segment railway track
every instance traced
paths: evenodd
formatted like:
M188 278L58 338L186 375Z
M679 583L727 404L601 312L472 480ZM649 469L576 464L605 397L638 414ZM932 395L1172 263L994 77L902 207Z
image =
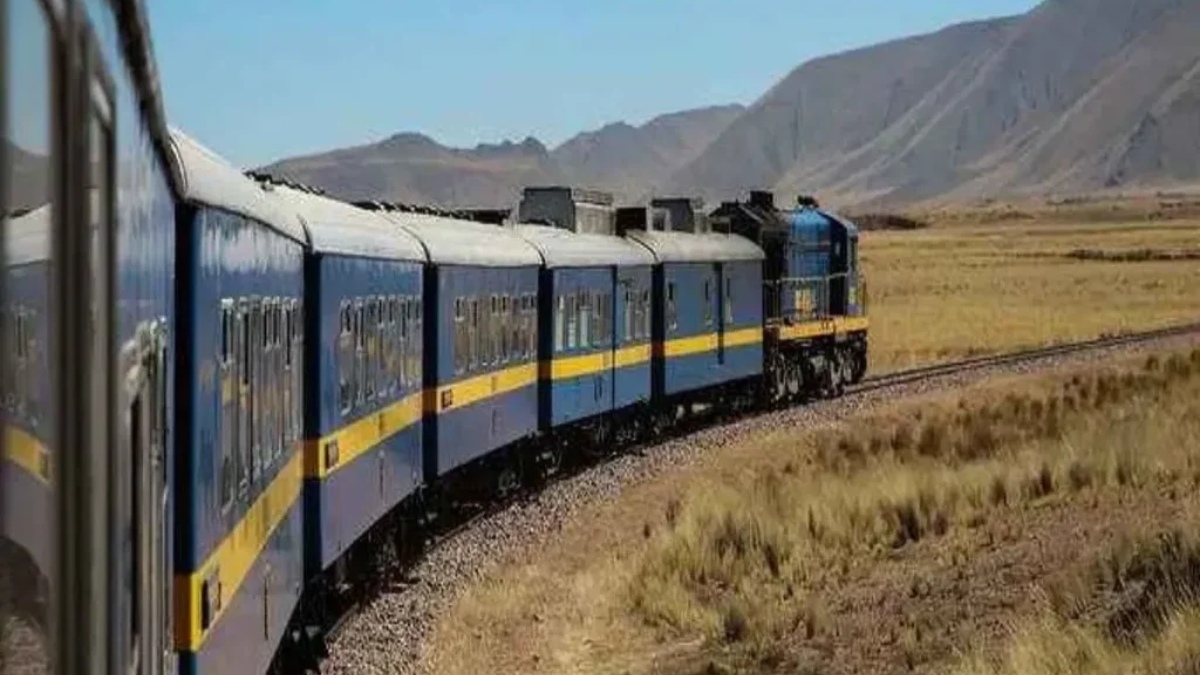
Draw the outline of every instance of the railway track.
M844 390L844 396L852 396L866 392L979 369L1037 361L1053 357L1124 345L1150 342L1168 338L1200 333L1200 322L1152 330L1109 335L1094 339L951 361L870 376ZM419 557L391 571L382 587L397 593L416 582L406 577L415 561L428 555L482 519L524 501L537 498L544 488L621 454L640 452L647 444L632 444L598 460L565 462L559 472L550 479L516 492L507 498L484 505L475 504L467 505L425 533L425 544ZM780 408L753 409L740 417L712 417L703 413L670 430L667 434L654 440L655 445L702 429L767 414ZM353 617L368 606L372 598L368 595L350 603L342 614L334 619L325 632L330 643L338 641Z
M1094 339L1033 348L939 363L870 376L858 384L847 388L846 394L867 391L980 368L1008 365L1107 347L1141 343L1200 332L1200 322L1196 322L1158 329L1102 336Z

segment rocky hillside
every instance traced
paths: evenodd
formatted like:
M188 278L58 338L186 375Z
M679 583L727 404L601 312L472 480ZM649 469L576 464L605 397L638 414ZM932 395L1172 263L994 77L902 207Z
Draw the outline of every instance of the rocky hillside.
M373 198L464 207L512 205L525 185L569 182L612 191L625 201L638 198L647 187L666 179L670 174L698 156L711 140L743 110L741 106L720 106L660 116L639 127L617 122L596 131L581 133L551 151L533 137L518 143L485 144L469 149L448 148L421 134L401 133L378 143L280 161L264 170L326 189L332 194L351 199Z
M904 202L1028 193L1089 191L1104 188L1191 183L1200 177L1200 2L1193 0L1048 0L1024 16L954 26L938 32L806 62L769 91L691 163L672 176L667 187L718 198L765 184L785 192L810 192L835 202Z

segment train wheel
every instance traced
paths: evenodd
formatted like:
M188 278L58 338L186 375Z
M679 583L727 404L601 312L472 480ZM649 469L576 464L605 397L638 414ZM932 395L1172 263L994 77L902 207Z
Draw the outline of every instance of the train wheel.
M788 396L793 399L798 398L801 392L803 383L803 378L800 366L797 362L788 365L787 372L787 379L786 383Z
M776 353L773 358L771 364L771 369L769 381L769 394L771 402L775 404L783 403L788 394L787 384L788 370L788 363L782 353Z

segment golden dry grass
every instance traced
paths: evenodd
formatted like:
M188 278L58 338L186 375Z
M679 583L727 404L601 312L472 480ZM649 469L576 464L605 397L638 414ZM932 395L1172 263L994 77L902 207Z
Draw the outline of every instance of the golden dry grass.
M847 605L831 606L829 601L904 551L944 541L947 568L965 574L973 555L959 540L983 537L993 549L1045 505L1074 504L1080 514L1106 495L1193 495L1200 484L1200 351L1067 375L1005 379L954 394L927 397L819 431L784 431L722 452L696 468L637 487L572 524L552 546L469 589L438 627L429 666L436 673L620 673L712 671L711 659L760 670L794 667L796 644L838 642ZM901 672L916 666L931 639L921 623L897 617L890 624ZM1132 579L1140 568L1131 553L1097 567L1096 580ZM904 590L914 598L931 597L929 577L918 575ZM1093 591L1098 581L1082 589L1057 590L1060 605ZM960 668L1007 667L979 656ZM832 672L851 672L852 656ZM1133 654L1144 646L1120 647Z
M984 215L944 217L923 231L864 232L861 247L871 315L871 368L877 372L933 361L1088 338L1124 330L1139 330L1195 320L1200 313L1200 260L1156 260L1133 262L1071 259L1067 254L1078 249L1115 253L1144 250L1195 251L1200 245L1200 218L1165 220L1133 220L1131 214L1109 222L1081 222L1065 212L983 222Z
M1191 490L1200 485L1200 349L1189 359L1151 360L1138 370L1102 373L1005 393L978 394L939 406L926 404L860 421L846 429L799 441L811 446L812 463L747 471L740 479L698 484L674 527L654 542L633 579L629 595L632 607L655 626L727 643L747 642L756 650L809 623L810 608L797 598L805 589L822 588L846 580L850 566L881 558L890 551L954 529L979 526L994 509L1109 487L1169 486L1181 481Z

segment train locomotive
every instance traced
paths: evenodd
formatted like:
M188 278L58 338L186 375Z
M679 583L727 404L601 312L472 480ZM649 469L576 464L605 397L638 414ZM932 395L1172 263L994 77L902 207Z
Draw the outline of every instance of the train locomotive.
M0 275L4 461L0 470L0 618L16 615L35 627L58 672L290 674L319 669L329 621L419 550L426 536L465 504L485 503L547 479L567 464L650 441L702 413L734 414L840 393L868 370L868 319L855 224L804 199L783 208L765 191L706 210L702 201L681 196L619 206L608 193L568 186L529 186L512 208L481 214L381 202L348 203L281 177L243 171L165 121L141 6L136 2L2 0L0 26L9 63L45 65L42 107L3 105L4 275ZM32 149L43 153L44 187L24 182ZM0 619L0 674L9 672L6 635L12 622ZM38 36L55 59L34 62L29 36ZM15 71L6 71L5 93L17 86Z

